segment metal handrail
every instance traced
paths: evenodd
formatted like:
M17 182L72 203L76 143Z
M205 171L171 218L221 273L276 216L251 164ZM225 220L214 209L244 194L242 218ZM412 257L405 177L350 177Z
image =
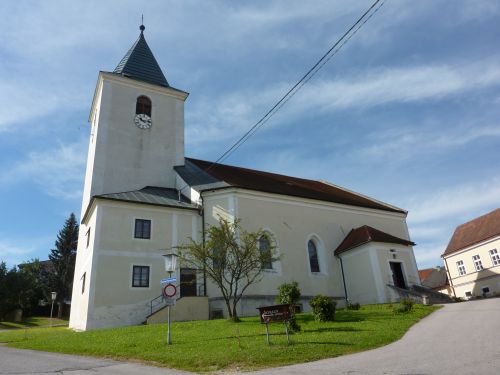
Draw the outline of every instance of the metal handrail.
M160 299L161 301L156 303L155 306L157 306L163 303L164 302L164 298L163 294L161 294L150 301L150 313L152 316L153 312L153 305L154 301L158 300Z

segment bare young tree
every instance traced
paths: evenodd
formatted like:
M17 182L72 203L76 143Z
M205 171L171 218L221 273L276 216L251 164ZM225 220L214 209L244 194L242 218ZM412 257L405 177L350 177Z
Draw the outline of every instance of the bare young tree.
M204 271L208 278L218 286L224 299L230 320L238 321L237 306L242 297L249 286L259 282L263 276L263 271L279 259L276 253L276 248L270 234L262 230L251 232L244 230L239 219L232 222L220 217L218 226L209 226L204 233L205 243L197 242L190 238L188 244L178 247L180 260L195 268Z

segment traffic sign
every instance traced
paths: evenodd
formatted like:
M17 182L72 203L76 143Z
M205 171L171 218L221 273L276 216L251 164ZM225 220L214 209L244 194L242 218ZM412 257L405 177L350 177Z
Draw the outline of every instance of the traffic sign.
M176 301L176 299L171 297L165 297L164 299L166 307L167 306L171 306L175 305Z
M161 284L175 283L177 281L176 277L167 277L169 278L164 278L160 280Z
M168 283L163 289L163 293L164 297L169 298L173 297L176 295L177 289L175 285Z

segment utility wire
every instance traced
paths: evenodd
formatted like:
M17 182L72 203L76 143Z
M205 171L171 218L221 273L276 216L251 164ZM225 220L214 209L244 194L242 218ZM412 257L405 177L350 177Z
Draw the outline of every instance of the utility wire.
M332 46L284 95L280 99L274 106L270 109L242 136L215 161L204 171L207 172L214 168L216 164L226 159L252 136L275 114L308 82L314 77L319 70L323 68L326 63L362 28L376 13L383 5L384 1L380 0L376 0L363 14ZM187 184L179 190L179 194L187 185Z

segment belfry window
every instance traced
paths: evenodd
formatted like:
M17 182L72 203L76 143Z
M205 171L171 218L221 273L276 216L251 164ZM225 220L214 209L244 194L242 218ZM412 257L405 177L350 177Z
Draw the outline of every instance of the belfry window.
M151 110L152 106L151 101L148 97L144 96L140 96L137 98L136 107L136 114L144 114L150 117L151 117Z

